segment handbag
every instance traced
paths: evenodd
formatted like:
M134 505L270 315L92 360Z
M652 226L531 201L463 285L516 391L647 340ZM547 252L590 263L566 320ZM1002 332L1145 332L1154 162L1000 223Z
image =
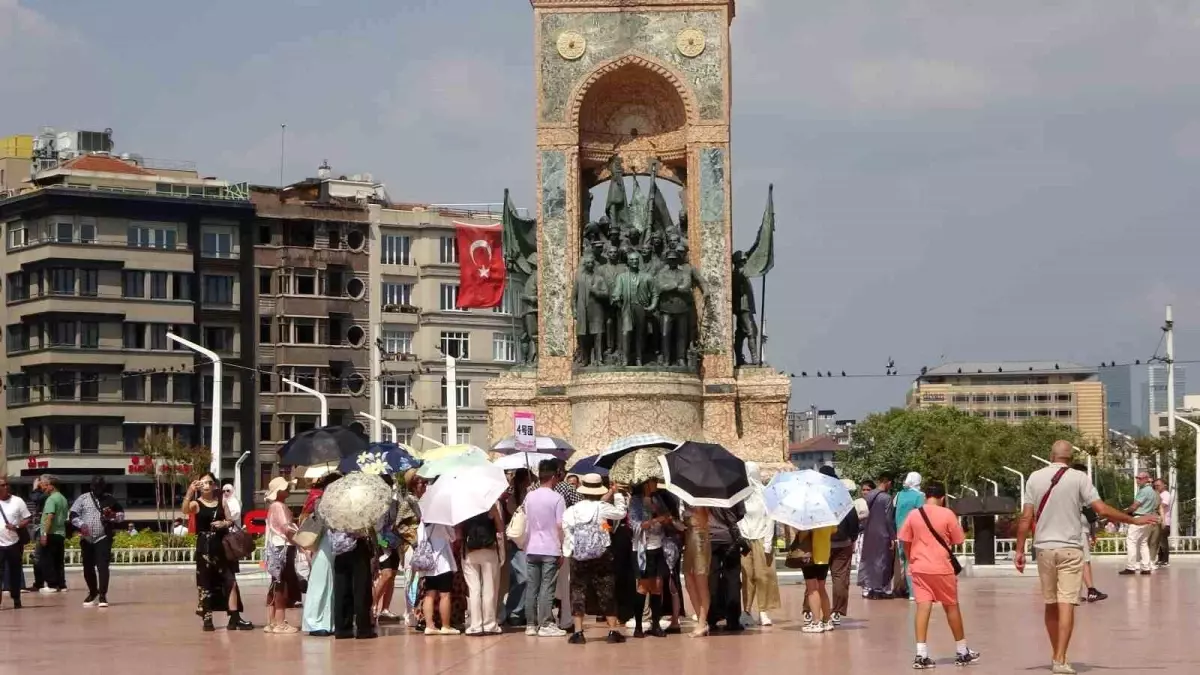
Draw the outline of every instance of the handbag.
M309 551L314 551L318 549L325 533L325 525L319 515L313 513L302 523L293 537L293 541L299 548Z
M425 535L417 546L413 554L410 565L411 569L415 572L426 573L433 572L437 566L437 557L430 541L430 526L426 526Z
M256 545L254 538L242 528L236 525L231 525L222 538L222 545L227 561L237 561L247 558L254 552ZM221 510L228 520L228 514L222 501Z
M514 514L506 529L506 537L515 543L519 548L523 550L527 543L528 538L526 513L523 504L517 508Z
M23 527L17 526L16 531L18 541L17 546L22 550L32 541L32 537L28 527ZM0 508L0 517L2 517L7 527L12 524L8 519L2 508Z
M785 567L792 569L800 569L812 565L813 559L812 540L811 531L804 531L796 533L789 547L788 553L785 559Z
M956 576L962 573L963 567L951 548L948 544L933 527L923 507L919 507L918 511L924 521L927 528L936 540L948 554L954 573Z

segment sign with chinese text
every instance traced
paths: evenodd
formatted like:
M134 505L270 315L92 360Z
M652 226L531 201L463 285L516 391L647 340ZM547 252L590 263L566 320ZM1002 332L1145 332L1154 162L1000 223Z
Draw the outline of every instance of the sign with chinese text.
M536 427L534 413L521 411L514 412L515 438L515 449L519 452L531 452L536 450Z

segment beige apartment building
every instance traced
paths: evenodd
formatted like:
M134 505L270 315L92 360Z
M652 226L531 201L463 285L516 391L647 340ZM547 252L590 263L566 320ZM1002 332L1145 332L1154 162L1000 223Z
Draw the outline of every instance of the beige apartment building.
M507 288L503 305L493 309L460 311L456 309L459 275L454 223L496 225L500 214L476 207L439 207L420 205L395 205L386 207L372 207L371 236L373 248L370 276L372 281L371 323L377 328L382 357L379 376L381 418L396 427L398 440L420 448L432 446L431 442L488 444L488 433L483 384L517 362L518 346L514 334L517 289ZM449 393L445 379L445 354L456 358L456 387ZM457 404L457 430L448 429L446 402L452 394ZM390 439L390 430L384 427L383 435Z
M0 410L5 475L18 486L45 472L60 476L67 496L79 494L92 475L104 475L134 519L151 519L156 501L153 481L136 462L140 441L155 431L172 435L189 444L209 445L212 371L195 354L167 339L168 331L216 350L228 364L224 378L223 473L229 477L244 441L254 434L253 323L243 320L243 309L254 301L249 233L255 212L244 187L202 176L192 167L175 162L162 169L142 159L123 159L107 153L43 155L26 183L0 197L0 223L4 231L3 278L6 286L3 306L5 391Z
M927 408L935 406L951 406L984 418L1015 424L1034 418L1047 418L1076 428L1089 441L1102 445L1107 437L1107 411L1104 388L1097 370L1069 362L1027 362L949 363L929 370L915 381L908 395L908 407L913 408Z

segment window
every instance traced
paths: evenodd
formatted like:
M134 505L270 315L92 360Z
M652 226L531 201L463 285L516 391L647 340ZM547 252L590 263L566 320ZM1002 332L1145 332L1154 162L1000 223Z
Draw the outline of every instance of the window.
M317 274L315 270L307 269L294 270L294 281L291 288L291 292L298 295L306 295L310 296L317 295Z
M441 284L440 289L440 309L444 311L457 311L457 304L459 285L455 284Z
M56 243L73 243L74 239L74 224L70 221L61 221L56 223L54 231L54 236L53 241Z
M988 395L984 394L977 394L972 396L972 401L975 403L986 403L989 399Z
M973 414L978 417L987 418L991 416L991 412L987 410L975 410Z
M448 426L441 426L441 442L446 443L470 444L470 427L458 427L457 438L453 441L447 441L448 430Z
M168 281L168 273L164 272L151 272L150 277L150 297L153 299L167 299Z
M317 415L293 415L291 416L281 416L283 437L290 438L298 434L317 427L319 419Z
M145 295L145 272L134 270L125 270L123 273L123 297L130 298L143 298Z
M151 248L173 250L177 248L177 234L174 227L132 223L127 229L127 243L129 247Z
M95 349L99 348L99 323L92 321L84 321L80 323L80 347L87 349Z
M76 449L76 429L74 424L49 424L51 452L60 453L73 453Z
M49 294L56 295L74 295L76 290L75 282L76 278L75 269L71 268L51 268L47 273L50 287Z
M15 224L9 226L8 233L8 249L22 248L28 245L28 232L24 224Z
M152 402L168 402L170 384L168 375L164 373L153 373L150 377L150 397Z
M136 402L145 402L145 377L141 375L131 375L122 378L122 400Z
M383 329L382 334L385 352L392 355L407 354L411 354L413 333L412 331L406 331Z
M1042 403L1050 402L1053 398L1048 394L1037 394L1033 396L1033 400L1037 402Z
M317 320L308 318L292 318L291 344L317 344Z
M230 275L202 275L202 302L206 304L229 306L234 305L234 277Z
M234 395L236 376L228 372L222 377L221 388L222 407L227 408L234 404ZM201 389L201 399L203 403L208 404L213 403L214 376L205 374L202 378Z
M964 404L970 402L970 396L963 394L957 394L952 396L952 402L958 404Z
M1055 396L1055 402L1064 403L1068 403L1072 401L1072 394L1068 393L1056 393Z
M7 393L7 401L9 405L29 403L30 399L29 391L29 375L22 373L8 374L6 387Z
M1034 413L1036 417L1051 417L1051 411L1047 409L1037 409Z
M147 425L137 424L125 424L123 430L123 448L126 453L131 454L139 453L142 440L146 437Z
M27 328L24 324L12 324L7 326L7 333L6 337L7 353L14 353L22 351L27 351L29 348L29 336Z
M414 427L397 427L395 436L394 438L391 429L385 426L381 430L382 440L385 442L390 442L406 444L411 444L415 433Z
M55 371L51 376L51 398L54 400L74 400L76 396L76 383L78 378L76 372L64 371Z
M258 227L258 245L271 245L272 241L272 237L271 226L268 224L260 224Z
M259 431L260 441L268 442L273 440L272 429L272 415L267 414L260 415Z
M506 284L501 303L492 309L494 313L507 314L514 314L516 309L519 305L519 301L520 289L511 284Z
M1006 410L998 410L994 412L994 418L1006 419L1010 417L1010 412Z
M29 276L24 272L11 273L7 276L8 296L9 302L29 299Z
M231 327L205 327L203 331L203 345L214 351L228 353L234 351L234 329Z
M209 231L202 232L201 239L202 256L208 258L223 258L227 259L233 257L233 234L228 231Z
M517 344L512 333L502 332L493 333L493 360L496 361L510 363L515 362L517 357Z
M79 242L85 244L92 244L96 242L96 222L94 217L81 217L79 220Z
M103 378L102 374L94 373L81 373L79 383L79 399L82 401L95 402L99 400L100 383Z
M1013 417L1021 419L1026 419L1030 417L1030 411L1027 409L1018 409L1013 412Z
M457 264L459 260L458 255L457 242L455 237L440 237L440 262L444 264Z
M1013 401L1016 403L1029 403L1032 397L1028 394L1017 394L1013 396Z
M134 323L130 322L124 324L123 347L127 349L147 349L146 330L147 324L143 323Z
M383 381L383 402L385 406L396 408L408 408L410 391L410 385L407 379L403 380L397 380L389 379Z
M412 284L383 282L381 290L381 294L383 305L393 305L398 306L411 305Z
M460 379L456 381L456 406L459 408L470 408L470 381ZM446 391L447 387L444 377L441 383L441 397L442 407L447 407Z
M275 374L268 369L264 369L258 374L259 388L259 393L270 393L274 391L272 385Z
M1055 418L1069 418L1073 417L1073 411L1068 409L1060 409L1055 411Z
M53 347L77 347L76 322L72 320L52 320L47 324L47 328L49 345Z
M258 291L260 295L271 295L271 285L272 271L268 269L260 269L258 277L259 278Z
M271 334L272 320L270 316L260 316L259 335L259 344L272 344Z
M1007 394L997 394L992 397L993 402L998 403L1010 403L1011 397Z
M167 324L154 323L149 325L150 337L150 349L161 351L165 351L169 349L167 336L170 326Z
M411 240L409 236L403 235L383 235L381 243L381 261L383 264L398 265L411 265Z
M87 297L98 297L98 283L99 271L96 269L81 269L79 272L79 295Z
M175 273L173 276L173 297L177 300L194 300L193 285L193 276L189 273Z
M81 453L94 454L99 452L100 446L100 430L99 425L93 424L81 424L79 427L79 445Z
M195 382L194 375L188 374L174 374L172 377L172 400L177 403L193 401L193 387Z
M467 360L470 358L470 346L469 333L465 332L457 332L443 331L441 334L441 349L444 354L458 359Z

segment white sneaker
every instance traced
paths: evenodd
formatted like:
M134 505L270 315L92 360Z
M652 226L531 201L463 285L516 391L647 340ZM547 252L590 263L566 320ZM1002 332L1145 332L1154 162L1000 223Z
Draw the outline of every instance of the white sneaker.
M543 626L537 633L537 637L559 638L567 635L567 632L563 630L559 627L554 625Z
M57 590L49 587L41 587L38 592L41 594L54 594L58 592Z
M761 612L759 619L759 624L763 626L772 626L773 622L766 612Z
M835 624L833 624L831 620L830 622L825 622L821 624L822 632L830 632L835 630Z
M840 625L844 618L840 613L834 612L831 615L831 623L836 626Z
M805 624L800 630L804 633L808 633L812 634L825 632L823 623L817 622Z
M525 632L525 636L538 636L539 632L538 627L530 625L526 627Z
M625 627L629 629L634 629L636 626L636 619L630 619L625 623Z

